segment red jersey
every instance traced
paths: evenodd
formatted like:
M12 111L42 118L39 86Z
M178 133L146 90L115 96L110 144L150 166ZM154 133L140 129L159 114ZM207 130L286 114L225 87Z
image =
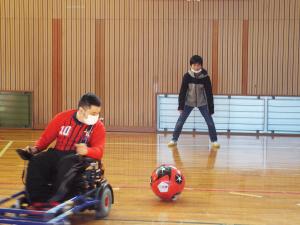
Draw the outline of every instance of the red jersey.
M62 151L75 151L76 149L75 144L82 143L86 143L88 147L88 151L87 156L98 160L102 158L104 150L105 138L105 129L103 123L100 121L93 125L87 125L79 121L76 117L77 110L67 110L69 111L62 112L56 115L52 121L48 125L37 142L35 146L40 151L45 149L56 139L55 149Z

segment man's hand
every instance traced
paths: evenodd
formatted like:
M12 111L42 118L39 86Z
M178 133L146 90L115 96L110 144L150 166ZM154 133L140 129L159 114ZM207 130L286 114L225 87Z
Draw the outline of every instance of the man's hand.
M182 110L178 110L180 114L184 111Z
M38 153L40 151L35 147L26 146L24 149L16 149L17 154L24 160L30 160L33 156L34 155Z
M39 152L37 148L33 146L34 147L28 146L27 146L23 149L26 151L34 155L35 154Z
M76 150L77 154L82 155L87 155L88 152L86 144L82 143L78 144L75 144L76 148Z

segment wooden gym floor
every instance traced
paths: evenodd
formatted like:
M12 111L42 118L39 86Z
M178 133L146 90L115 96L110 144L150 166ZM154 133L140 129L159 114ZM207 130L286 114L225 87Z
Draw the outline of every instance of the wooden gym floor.
M212 225L223 224L254 224L287 225L300 224L300 139L296 137L278 137L230 136L218 136L221 147L218 151L208 150L208 135L199 135L193 136L189 134L182 135L177 148L169 149L166 145L171 136L160 134L108 133L104 162L106 177L114 188L115 201L110 214L105 220L95 221L91 212L72 218L74 224L98 225L105 224L113 225L126 224L156 225L167 224L175 225L180 224L208 224ZM38 138L40 131L20 130L1 130L0 135L0 198L7 196L22 189L21 175L24 164L15 154L14 149L30 145ZM180 168L186 178L186 188L176 202L169 203L160 201L152 192L149 185L149 179L152 172L161 163L171 163Z

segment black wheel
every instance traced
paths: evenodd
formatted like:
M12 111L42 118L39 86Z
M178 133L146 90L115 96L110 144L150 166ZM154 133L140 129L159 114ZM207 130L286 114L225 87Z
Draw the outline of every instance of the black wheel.
M98 197L100 201L100 203L95 207L96 215L95 213L96 219L100 219L106 217L109 213L111 209L112 201L112 193L110 188L109 187L105 187L104 190L99 193Z

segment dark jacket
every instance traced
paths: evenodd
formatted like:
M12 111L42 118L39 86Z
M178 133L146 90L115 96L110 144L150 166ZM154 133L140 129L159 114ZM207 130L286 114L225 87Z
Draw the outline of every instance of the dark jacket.
M179 103L178 110L183 110L185 105L196 107L207 105L210 114L214 114L214 108L212 88L211 82L206 70L203 68L200 74L195 74L189 70L183 77L179 95Z

